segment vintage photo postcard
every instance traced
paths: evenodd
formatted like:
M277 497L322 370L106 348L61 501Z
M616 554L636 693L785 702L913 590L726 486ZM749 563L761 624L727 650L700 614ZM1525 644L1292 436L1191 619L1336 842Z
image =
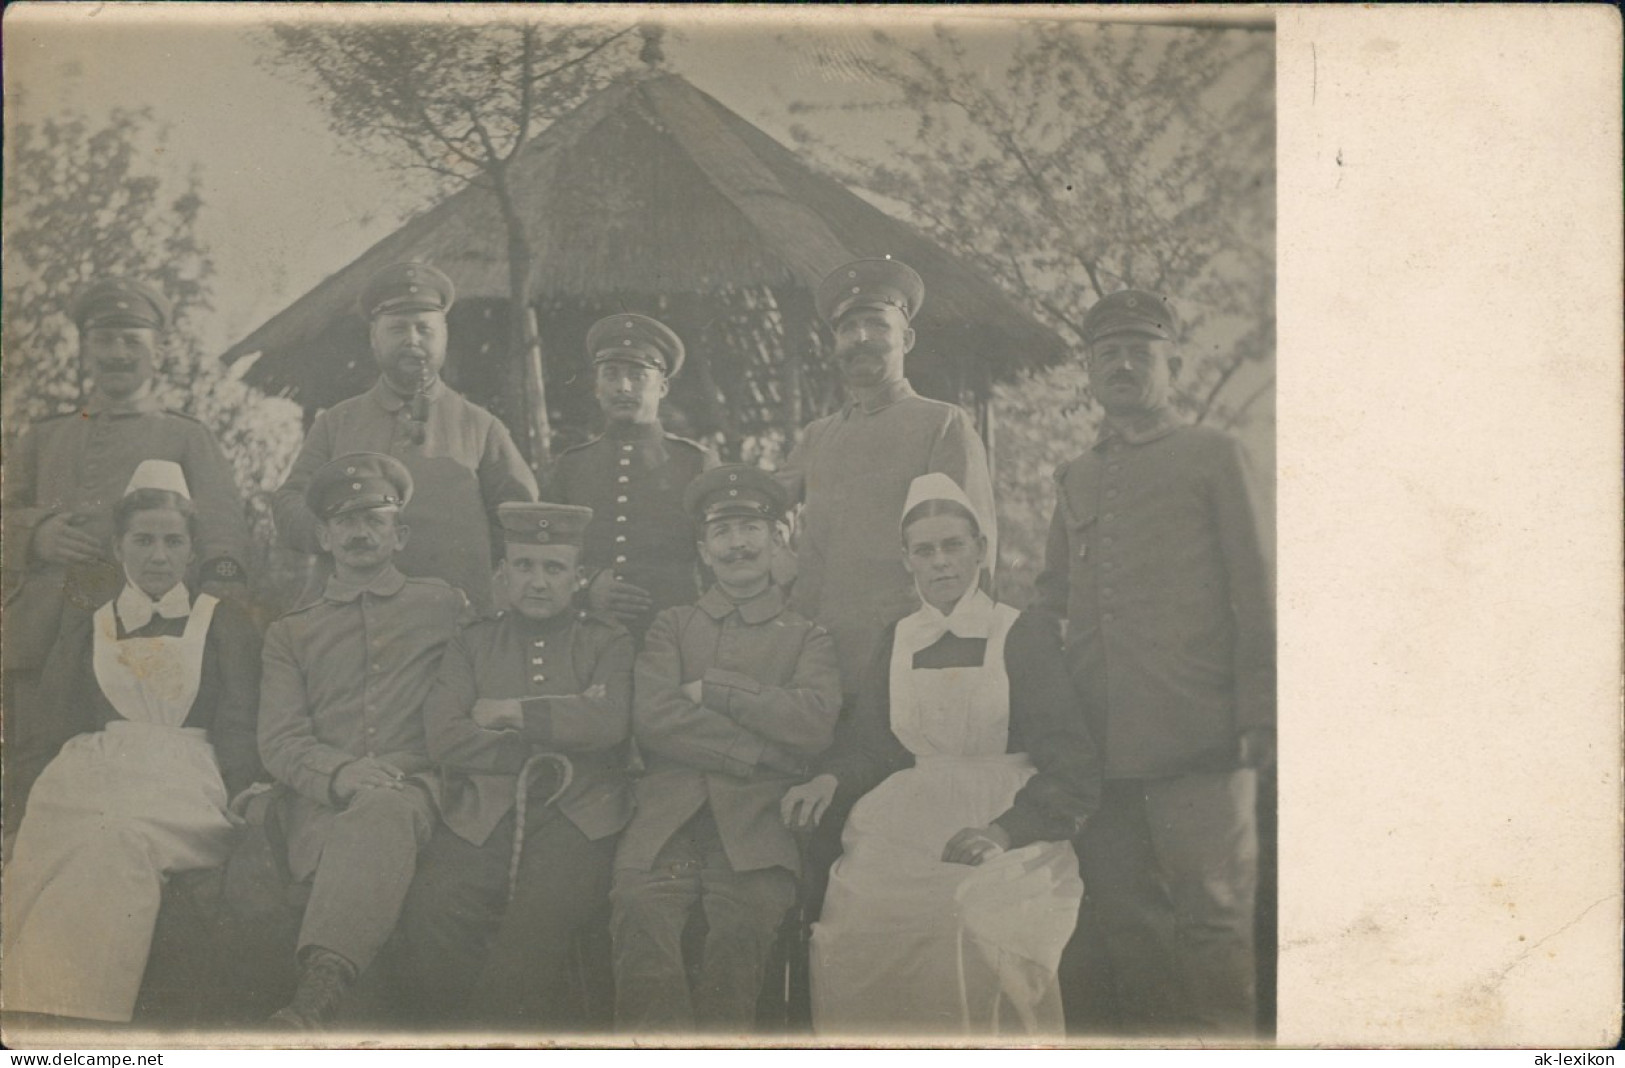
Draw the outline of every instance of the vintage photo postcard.
M977 5L12 4L5 11L1 1033L11 1048L486 1046L1587 1047L1614 1045L1621 1023L1620 654L1621 20L1601 6Z

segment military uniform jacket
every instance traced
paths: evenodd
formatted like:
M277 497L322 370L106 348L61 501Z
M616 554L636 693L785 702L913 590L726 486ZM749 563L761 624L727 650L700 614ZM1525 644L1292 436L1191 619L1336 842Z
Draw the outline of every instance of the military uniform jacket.
M995 516L986 452L966 413L957 406L917 396L905 380L894 383L867 407L851 402L839 412L811 423L778 476L793 502L804 503L796 534L797 574L790 607L828 629L837 643L845 692L855 693L884 627L918 608L919 601L913 580L903 563L899 525L911 480L931 472L944 472L963 488L981 516ZM990 558L996 558L996 531L983 531L989 537Z
M464 595L440 580L408 578L391 567L364 588L329 579L321 597L272 623L264 643L258 730L259 752L266 769L295 794L289 806L290 866L296 879L313 872L332 817L340 807L330 790L338 770L361 757L377 757L410 774L430 772L422 705L438 673L442 653L467 615ZM431 793L438 795L438 779L420 779Z
M407 545L394 560L406 575L440 578L464 591L480 616L492 613L493 531L499 530L495 517L500 502L536 500L535 479L501 421L437 380L427 393L428 416L420 428L411 418L409 403L380 379L371 389L318 415L288 476L273 498L274 517L280 536L291 548L317 554L316 521L305 505L304 493L316 471L331 459L356 451L384 452L405 464L412 476L415 491L402 516L412 531Z
M1066 654L1109 778L1143 778L1234 768L1238 731L1275 724L1275 655L1272 593L1241 444L1212 428L1183 426L1167 413L1127 432L1106 427L1090 450L1057 470L1058 495L1033 611L1068 618Z
M563 452L542 481L541 500L590 507L595 513L585 533L581 564L590 569L610 568L618 578L649 591L654 608L629 628L640 639L659 609L692 603L698 595L698 559L694 523L682 506L683 492L696 475L718 464L715 454L697 443L666 433L658 423L624 428L612 424L606 434Z
M661 848L683 824L708 803L731 867L738 872L780 866L799 873L798 845L780 820L779 805L787 788L800 781L807 762L829 747L840 703L840 682L832 639L823 629L787 609L782 591L772 585L755 599L737 605L714 586L695 604L661 611L648 632L634 671L634 733L646 763L646 772L635 784L636 812L618 848L616 867L649 870ZM701 680L701 702L692 702L679 687Z
M567 755L573 767L572 783L558 801L560 809L590 841L621 831L631 817L632 803L625 768L631 725L633 651L630 636L618 624L572 613L539 623L511 610L500 618L471 623L448 647L425 707L429 755L443 766L445 781L442 815L449 828L474 845L483 845L498 822L514 807L518 771L535 751ZM524 723L523 728L494 730L478 727L469 713L479 698L520 699ZM587 696L594 687L602 687L602 695Z
M5 670L38 671L57 635L64 604L71 595L87 612L118 594L123 574L112 558L112 510L142 460L171 460L182 467L199 520L200 536L196 550L203 578L240 578L250 543L241 498L232 469L211 433L193 418L161 409L149 394L124 405L108 406L94 400L84 411L45 420L23 437L6 461L0 506L5 556ZM78 527L103 542L106 559L102 564L68 569L31 558L33 533L42 521L61 512L79 517Z

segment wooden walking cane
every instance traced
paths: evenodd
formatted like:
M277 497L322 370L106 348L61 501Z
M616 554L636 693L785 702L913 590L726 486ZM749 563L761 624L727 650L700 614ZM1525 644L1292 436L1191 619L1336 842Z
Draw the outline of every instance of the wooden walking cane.
M516 780L515 811L515 825L509 872L507 900L510 905L516 893L519 872L524 846L529 783L532 771L542 763L553 763L560 769L561 782L542 804L543 808L554 803L567 791L573 779L573 765L566 755L550 752L538 752L530 756L521 767Z

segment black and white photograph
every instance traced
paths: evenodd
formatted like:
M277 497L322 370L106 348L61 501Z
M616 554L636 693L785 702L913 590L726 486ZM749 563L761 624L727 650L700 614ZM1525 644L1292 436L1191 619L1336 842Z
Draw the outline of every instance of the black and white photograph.
M1278 13L1266 7L859 8L457 5L23 5L6 8L3 311L3 865L0 1030L10 1047L229 1046L1272 1046L1278 1038L1281 838L1295 749L1278 743L1277 614ZM1329 705L1281 699L1281 723L1324 725ZM1296 350L1290 374L1320 375L1316 353Z

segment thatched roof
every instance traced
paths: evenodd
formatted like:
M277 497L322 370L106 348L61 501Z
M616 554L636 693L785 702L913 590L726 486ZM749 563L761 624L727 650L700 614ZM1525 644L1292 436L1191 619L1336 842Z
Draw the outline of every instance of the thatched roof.
M812 287L825 273L851 258L889 254L914 266L926 281L927 299L915 325L922 344L948 358L983 362L993 378L1057 358L1065 343L985 279L915 230L808 167L790 150L677 75L662 75L601 91L532 140L513 161L513 179L536 256L535 297L601 301L630 293L703 294L729 287L762 285ZM366 279L383 265L409 258L430 261L454 278L460 299L506 300L509 287L503 226L495 197L483 189L465 188L410 220L224 353L226 362L262 352L248 380L270 385L299 382L345 319L355 319L358 295Z

